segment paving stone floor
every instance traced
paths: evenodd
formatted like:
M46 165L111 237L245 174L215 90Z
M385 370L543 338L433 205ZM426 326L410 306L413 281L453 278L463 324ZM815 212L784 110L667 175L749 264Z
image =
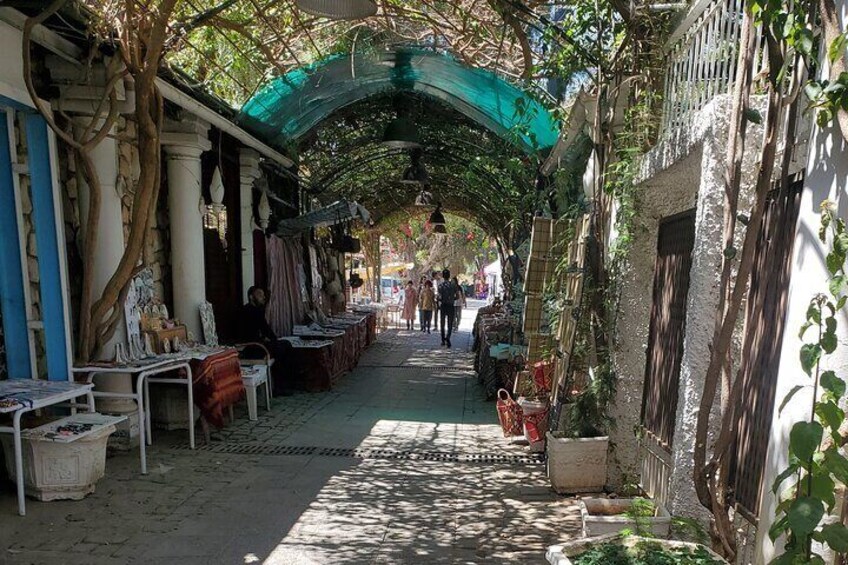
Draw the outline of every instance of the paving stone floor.
M357 369L344 377L333 392L276 398L271 412L260 411L259 421L249 423L242 407L234 423L213 436L212 444L193 451L184 448L186 432L154 432L154 444L148 453L150 474L139 475L137 452L113 454L107 461L107 475L97 486L97 492L82 501L28 502L28 516L17 517L12 483L0 485L0 564L242 564L257 563L291 565L319 563L350 564L543 563L546 546L578 535L579 515L573 499L555 496L547 487L543 463L517 460L470 462L468 456L522 456L526 448L508 444L499 431L494 404L484 400L471 367L469 331L474 312L467 311L452 350L440 349L438 336L400 330L385 331L363 357Z

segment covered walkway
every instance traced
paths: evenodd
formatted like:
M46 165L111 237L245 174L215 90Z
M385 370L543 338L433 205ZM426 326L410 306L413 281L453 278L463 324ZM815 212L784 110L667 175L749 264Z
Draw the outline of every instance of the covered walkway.
M578 535L580 517L572 500L557 497L549 490L543 463L528 457L522 448L508 445L501 436L494 405L484 400L471 367L470 329L474 314L469 308L453 350L440 349L438 336L393 330L383 333L357 366L332 392L277 398L272 413L264 412L256 423L240 418L196 453L184 448L185 432L155 435L150 476L138 475L135 452L108 459L109 472L92 496L80 502L30 503L26 520L15 519L12 493L2 493L1 563L269 563L290 565L316 563L540 563L547 545Z

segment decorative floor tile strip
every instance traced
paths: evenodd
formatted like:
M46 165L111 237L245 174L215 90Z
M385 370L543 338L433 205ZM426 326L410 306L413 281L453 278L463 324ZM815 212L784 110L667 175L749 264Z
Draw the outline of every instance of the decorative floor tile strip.
M361 459L382 459L412 461L425 461L455 463L492 464L528 465L544 463L544 454L522 454L516 455L506 454L465 453L400 450L349 448L331 448L308 446L284 446L269 444L245 443L215 443L198 446L197 450L216 453L246 455L292 456L309 455L328 457L343 457ZM189 443L181 443L171 446L172 450L190 450Z

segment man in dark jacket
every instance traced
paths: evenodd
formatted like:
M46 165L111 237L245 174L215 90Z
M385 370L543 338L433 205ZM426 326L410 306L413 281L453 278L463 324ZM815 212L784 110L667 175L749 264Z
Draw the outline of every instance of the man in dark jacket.
M455 316L455 307L454 303L458 296L459 291L458 286L454 284L451 278L449 269L445 269L442 273L442 281L439 285L438 290L439 312L441 331L442 345L451 348L452 346L450 339L453 331Z
M242 310L238 319L240 340L242 343L253 342L263 343L268 342L276 343L277 337L268 323L265 316L265 310L267 299L263 289L255 287L250 287L248 294L248 303L242 306Z

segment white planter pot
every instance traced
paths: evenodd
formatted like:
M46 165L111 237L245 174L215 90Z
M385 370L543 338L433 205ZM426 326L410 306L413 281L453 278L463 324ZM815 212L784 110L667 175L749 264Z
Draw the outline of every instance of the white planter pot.
M661 505L656 505L656 515L641 517L637 520L627 514L633 504L633 499L584 498L580 501L580 505L583 528L583 537L589 537L619 533L623 530L628 530L645 536L649 531L654 537L667 538L670 532L671 517L665 508Z
M47 501L64 499L79 500L94 492L96 482L105 475L106 448L109 435L115 431L115 425L109 425L85 437L71 443L56 443L48 441L40 441L23 438L22 442L24 479L26 494L41 501ZM11 479L15 480L13 436L9 434L4 434L0 437L3 447L7 470Z
M606 483L607 471L608 437L588 438L558 438L547 432L547 472L553 489L559 494L591 492L603 492Z
M578 556L592 548L605 543L618 543L629 547L641 542L657 543L668 549L685 548L691 551L702 548L719 564L726 564L727 562L707 547L693 543L631 536L623 537L619 534L608 534L606 535L587 538L549 547L546 553L546 560L552 565L573 565L572 557Z

